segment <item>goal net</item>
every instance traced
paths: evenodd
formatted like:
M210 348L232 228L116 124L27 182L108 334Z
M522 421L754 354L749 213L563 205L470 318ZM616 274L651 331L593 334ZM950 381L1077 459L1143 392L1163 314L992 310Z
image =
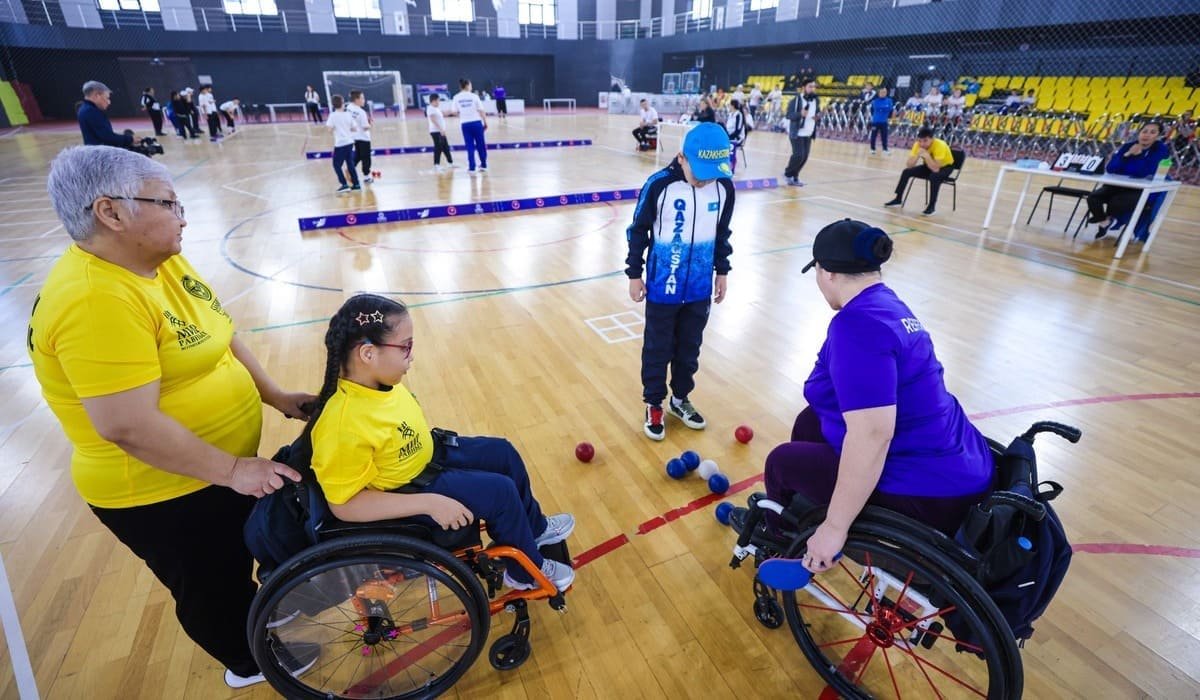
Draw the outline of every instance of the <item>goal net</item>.
M397 111L401 119L405 119L405 109L406 103L400 71L324 71L323 78L326 96L326 104L331 104L331 95L340 94L348 101L350 91L355 90L362 91L369 106L393 108Z

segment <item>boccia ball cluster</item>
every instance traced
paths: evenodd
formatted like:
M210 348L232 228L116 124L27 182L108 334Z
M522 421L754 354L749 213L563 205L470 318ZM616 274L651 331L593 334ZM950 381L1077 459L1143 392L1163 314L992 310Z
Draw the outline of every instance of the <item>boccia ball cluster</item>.
M672 479L681 479L694 470L706 483L711 493L724 493L728 491L730 484L728 477L721 473L716 462L712 460L702 460L699 454L694 451L689 450L682 453L679 457L668 460L666 464L666 472Z

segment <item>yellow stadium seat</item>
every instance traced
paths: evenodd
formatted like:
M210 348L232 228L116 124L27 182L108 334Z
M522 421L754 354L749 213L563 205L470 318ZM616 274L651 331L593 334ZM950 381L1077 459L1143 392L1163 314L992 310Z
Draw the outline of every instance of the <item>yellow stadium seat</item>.
M1008 76L997 76L995 83L995 87L998 89L1007 89L1009 85L1010 77Z
M973 94L966 94L965 97L965 105L968 109L972 107L976 104L979 95Z
M1015 90L1023 87L1024 81L1024 76L1011 76L1009 83L1009 88Z

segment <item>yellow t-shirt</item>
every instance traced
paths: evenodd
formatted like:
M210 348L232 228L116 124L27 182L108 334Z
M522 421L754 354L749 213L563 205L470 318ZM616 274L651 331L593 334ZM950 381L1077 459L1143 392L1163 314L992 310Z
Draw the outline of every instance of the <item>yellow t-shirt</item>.
M159 266L155 279L147 279L72 245L54 265L34 305L26 342L43 395L73 445L72 478L85 501L101 508L125 508L161 502L197 491L208 483L148 466L101 437L94 428L80 400L123 392L160 379L159 409L210 444L238 456L254 456L258 448L262 418L260 398L248 370L232 354L233 323L212 292L183 257L176 255Z
M334 504L344 504L364 488L389 491L407 484L427 466L433 457L433 439L423 412L412 393L401 384L388 391L374 390L341 378L336 392L327 402L312 430L313 457L312 466L327 500Z
M953 161L953 155L949 146L945 141L937 138L933 138L929 150L930 155L944 167L952 165ZM920 149L920 144L915 141L909 155L916 157Z

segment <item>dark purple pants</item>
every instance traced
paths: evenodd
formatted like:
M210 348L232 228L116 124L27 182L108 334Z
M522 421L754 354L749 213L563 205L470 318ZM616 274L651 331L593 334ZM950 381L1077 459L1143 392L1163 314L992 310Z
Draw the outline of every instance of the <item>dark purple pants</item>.
M779 445L768 455L765 468L765 482L767 495L770 499L787 506L795 494L800 493L814 503L826 505L830 502L837 479L840 456L822 435L818 417L810 407L806 407L796 418L790 442ZM952 537L963 521L970 506L983 500L987 492L955 497L929 497L889 494L875 490L868 500L869 504L883 507L923 522ZM778 517L768 512L768 525L778 528Z

